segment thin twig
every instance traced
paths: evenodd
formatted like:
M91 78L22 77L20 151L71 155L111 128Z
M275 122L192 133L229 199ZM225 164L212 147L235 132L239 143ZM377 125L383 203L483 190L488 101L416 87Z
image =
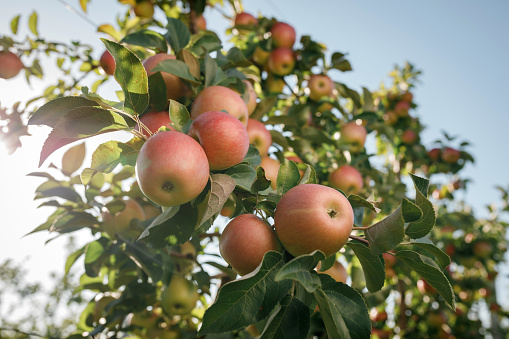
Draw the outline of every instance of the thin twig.
M349 237L355 240L357 240L363 242L369 246L369 242L364 238L356 236L350 235Z

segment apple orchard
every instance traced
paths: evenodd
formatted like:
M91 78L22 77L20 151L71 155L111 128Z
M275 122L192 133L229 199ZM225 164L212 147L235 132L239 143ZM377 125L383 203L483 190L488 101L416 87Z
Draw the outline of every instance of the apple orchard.
M44 125L52 128L40 152L41 171L29 174L45 179L34 195L54 212L34 231L62 235L88 228L91 241L68 256L65 273L79 272L79 283L72 293L93 296L81 304L81 315L67 328L40 328L41 336L74 338L386 338L507 338L509 316L497 303L494 281L506 249L505 236L506 223L499 216L504 210L491 210L490 219L477 219L465 204L455 200L456 192L469 188L461 170L473 160L466 143L446 135L428 148L420 136L424 126L416 115L413 97L420 71L408 63L391 71L392 84L376 89L352 89L333 76L353 69L344 52L328 51L318 37L298 36L294 27L280 20L244 12L240 1L120 1L125 12L115 23L99 26L105 51L93 51L87 44L49 42L38 35L36 13L29 18L29 27L36 38L17 38L19 16L11 22L12 36L0 36L0 78L11 79L24 69L27 79L46 76L33 52L38 49L56 57L62 80L46 89L40 96L11 108L0 108L0 130L12 153L20 146L19 137L27 134L27 125ZM205 7L220 11L231 24L224 41L206 27ZM87 138L121 131L132 136L128 142L105 141L85 160ZM102 99L101 88L110 76L121 86L117 101ZM60 164L48 163L48 157L68 145ZM21 328L0 328L0 337L26 332ZM500 188L503 208L507 211L509 192ZM376 144L371 154L365 147L370 138ZM97 80L90 86L82 80L88 75ZM153 18L156 11L167 18L161 22ZM89 1L79 1L85 13Z

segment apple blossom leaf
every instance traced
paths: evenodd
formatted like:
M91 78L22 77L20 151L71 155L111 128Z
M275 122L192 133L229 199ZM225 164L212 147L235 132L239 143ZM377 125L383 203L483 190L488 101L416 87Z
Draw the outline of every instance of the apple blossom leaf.
M210 177L211 187L206 199L197 206L198 210L198 221L194 229L198 229L203 223L211 218L220 211L234 189L236 185L234 180L229 176L225 174L211 174Z
M371 332L371 322L366 304L360 293L347 285L339 282L334 281L331 277L325 274L319 274L322 285L314 293L322 317L327 330L327 334L330 339L359 338L370 338Z
M10 24L11 30L14 35L16 35L18 30L18 25L20 17L20 15L18 15L12 19Z
M306 170L299 182L299 185L306 184L314 184L318 183L315 169L308 164L306 164Z
M389 215L369 228L365 230L366 237L369 242L372 254L377 255L395 248L404 238L404 224L405 222L402 215L402 205L401 205Z
M270 187L270 180L268 180L265 176L265 170L260 166L259 165L256 169L256 178L251 187L251 193L256 194L260 192L264 191Z
M307 338L310 325L310 321L309 308L301 301L297 298L287 294L281 301L279 306L269 319L261 335L261 339L281 338L296 339L303 339Z
M187 46L190 40L191 35L189 30L187 26L180 20L171 17L167 17L167 23L166 27L167 31L166 39L176 54L178 54L183 48Z
M199 335L223 333L237 330L263 319L268 316L279 302L290 290L292 285L291 281L287 280L279 282L274 281L274 277L284 264L281 253L270 251L265 254L262 262L255 271L241 278L223 285L219 291L216 301L205 312L201 329L200 328Z
M29 23L28 21L29 28L32 33L37 36L39 36L37 25L38 23L38 16L36 11L33 11L29 18Z
M242 162L246 162L250 164L255 167L259 166L261 162L261 158L258 149L252 145L250 145L247 153L245 157Z
M167 59L160 62L153 68L152 72L164 72L175 75L195 85L199 85L200 81L195 78L190 72L189 68L183 61L175 59Z
M228 169L225 174L226 174L233 178L235 182L237 187L249 192L253 184L257 177L257 173L255 168L251 165L246 163L240 163Z
M73 173L80 168L84 160L86 151L85 144L81 143L71 148L65 152L62 158L62 173L69 176Z
M444 274L436 264L432 261L428 260L428 258L415 252L407 250L401 250L396 252L396 256L409 266L415 271L439 293L447 303L447 305L453 309L455 308L455 297L450 283Z
M294 187L298 185L300 180L300 173L297 166L295 162L285 159L283 163L279 167L277 179L277 190L280 195L284 195L287 191Z
M67 97L64 97L52 100L48 102L39 108L30 118L27 125L46 125L52 127L54 127L60 118L64 116L69 112L74 109L82 107L90 107L97 106L95 102L82 97L76 96L71 96Z
M399 245L396 249L396 251L400 250L417 248L423 251L425 255L431 258L434 257L435 261L442 270L446 268L446 267L450 265L451 261L450 257L444 252L433 244L431 243L427 243L411 241L411 245Z
M150 101L153 106L155 111L164 111L168 103L167 102L167 98L166 85L163 78L161 73L158 72L153 74L148 77L149 95Z
M421 238L427 235L432 229L436 223L435 211L431 202L427 199L427 195L429 180L412 175L411 176L413 181L416 189L416 205L421 209L422 213L422 217L416 221L409 224L406 229L405 232L410 238L415 239Z
M144 29L131 33L124 37L119 43L124 43L143 47L161 51L166 53L168 48L165 38L159 33L151 30Z
M293 280L300 283L308 293L313 293L320 285L320 280L316 273L311 271L317 266L318 262L325 259L325 256L323 252L317 250L310 254L302 255L293 259L284 265L274 278L276 282L287 280Z
M188 111L186 107L177 101L173 100L170 100L169 109L169 113L170 119L173 125L177 131L181 131L183 127L187 124L190 119L190 116Z
M124 110L129 113L138 115L144 112L149 103L148 84L148 79L146 71L141 61L135 54L125 47L118 43L101 38L107 49L115 60L115 66L114 77L122 88L125 97L124 106Z
M381 254L377 255L372 254L368 246L360 242L356 241L352 241L345 244L352 249L359 260L361 264L364 274L366 282L366 286L369 292L373 293L379 291L383 287L385 279L385 266L383 257Z
M58 121L46 140L42 148L39 166L55 151L60 148L75 141L105 133L120 130L127 130L131 129L127 125L123 117L116 113L93 107L80 107L70 111Z

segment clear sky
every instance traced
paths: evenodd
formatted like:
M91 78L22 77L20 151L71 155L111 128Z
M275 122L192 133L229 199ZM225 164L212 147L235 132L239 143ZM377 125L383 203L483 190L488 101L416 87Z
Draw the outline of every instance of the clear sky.
M245 11L255 14L262 13L266 16L273 16L296 27L298 35L310 35L316 40L324 42L331 51L347 52L354 71L347 73L331 73L332 77L358 90L363 86L375 91L383 80L389 85L387 75L394 65L409 61L423 71L420 84L414 92L415 101L419 104L417 114L428 127L421 137L428 146L444 131L472 142L471 151L476 159L476 164L467 167L463 174L473 180L465 199L474 207L477 215L486 215L483 206L498 201L499 197L494 185L509 186L509 153L506 148L509 143L509 115L506 96L509 91L509 38L508 1L496 0L487 2L470 0L426 1L324 0L320 1L270 0L244 0ZM35 277L40 277L50 270L63 270L63 262L60 240L43 247L47 234L19 238L44 221L50 210L34 210L38 203L32 201L35 188L41 180L23 176L35 170L42 141L39 130L31 130L36 136L23 140L25 148L9 158L0 152L0 204L3 216L2 225L5 234L0 241L0 259L13 256L17 260L30 256L27 266ZM0 34L10 34L9 24L12 17L22 13L20 37L27 35L27 19L33 9L39 13L39 33L47 39L62 41L78 40L96 47L98 57L104 49L95 28L68 10L57 0L26 0L22 1L5 1L0 12ZM43 84L35 80L30 88L20 75L14 80L8 82L0 80L0 101L4 106L23 99L32 89L36 94ZM88 17L97 24L110 23L119 9L118 2L111 0L90 0ZM228 24L217 11L208 10L205 15L210 29L221 32ZM66 0L70 4L78 9L78 0ZM110 94L118 88L112 82Z

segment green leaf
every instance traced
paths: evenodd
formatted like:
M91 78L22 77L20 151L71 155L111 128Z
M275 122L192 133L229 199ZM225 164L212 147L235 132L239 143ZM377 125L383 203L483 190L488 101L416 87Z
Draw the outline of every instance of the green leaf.
M259 120L260 119L265 115L268 113L275 107L278 100L277 97L269 97L261 99L261 100L257 105L254 112L253 113L250 117L251 118Z
M190 72L196 79L200 79L201 73L199 60L188 50L184 49L179 52L177 57L178 59L183 61L188 67Z
M337 256L333 255L325 259L320 262L320 270L319 268L318 272L324 272L332 267L336 261L336 257Z
M376 255L372 254L368 246L360 242L354 241L356 242L347 242L346 245L352 249L359 260L361 264L364 274L366 281L366 286L371 293L377 292L383 287L385 279L385 266L382 254Z
M332 54L331 59L331 68L337 69L343 72L350 71L352 70L352 68L349 62L349 61L344 58L345 55L341 53L337 52L336 52Z
M56 150L75 141L87 138L93 136L113 131L126 130L130 129L127 125L123 117L116 113L93 107L80 107L70 111L64 116L59 119L54 128L46 140L42 148L39 166Z
M124 37L121 41L121 43L124 43L143 47L158 50L163 52L167 52L167 44L165 38L159 33L151 30L144 29L131 33Z
M258 149L252 145L250 145L248 151L248 152L242 162L246 162L250 164L255 167L259 166L261 162L261 158Z
M215 60L211 58L207 53L205 56L204 62L205 74L205 82L204 86L206 87L214 85L216 83L215 81L216 77L218 74L218 66Z
M236 186L246 191L250 191L253 184L257 177L257 173L254 167L249 164L241 163L234 166L227 170L225 174L229 175L236 182Z
M155 283L161 280L163 275L163 265L162 260L155 250L149 248L138 243L126 242L126 252L130 258L140 266L146 273L151 279L153 283Z
M373 102L373 98L371 93L367 88L363 87L363 94L364 102L363 111L365 112L369 112L373 111L374 107Z
M427 195L429 180L412 175L411 176L413 181L416 189L416 205L421 209L422 213L422 217L416 221L408 225L405 231L406 235L413 239L421 238L427 235L431 231L435 224L436 220L435 211L431 202L427 199Z
M149 94L151 103L154 107L155 111L162 111L166 109L167 105L167 98L166 85L163 78L161 73L157 72L149 76L148 78Z
M334 281L330 276L323 274L319 274L322 283L322 287L316 290L314 294L318 304L327 332L329 339L361 338L370 338L371 332L371 321L369 316L367 307L361 295L356 291L347 285Z
M270 186L270 180L268 180L265 176L265 170L260 166L259 165L256 169L256 178L251 187L251 193L256 194L265 190L269 188Z
M399 245L395 250L406 249L415 247L425 251L425 253L428 257L432 257L436 258L437 263L442 270L449 266L451 262L450 257L444 252L433 244L431 243L426 243L422 242L412 241L410 245Z
M52 127L54 127L60 118L64 116L70 111L77 108L84 107L90 107L97 106L96 102L77 96L72 96L68 97L64 97L52 100L45 104L36 111L30 118L27 125L46 125Z
M317 176L316 178L316 173L315 169L308 164L306 164L306 170L304 174L299 182L299 185L306 184L314 184L318 183Z
M270 251L265 254L263 261L259 267L253 272L244 277L228 283L220 288L216 302L207 309L204 314L202 326L198 335L221 333L237 330L261 320L272 311L277 304L288 292L293 284L289 281L275 282L274 277L284 264L281 253Z
M366 237L369 242L371 252L375 255L391 250L397 246L404 238L404 220L402 214L402 208L401 205L388 216L379 222L371 226L369 229L365 230Z
M291 260L291 261L285 264L277 274L275 278L277 282L289 279L294 280L300 283L308 293L313 293L321 284L320 279L313 270L321 260L325 260L325 255L320 251L314 251L313 253L300 256Z
M103 173L111 173L119 164L130 165L134 164L142 143L137 144L132 142L128 143L124 143L112 140L99 145L92 155L91 168Z
M225 69L235 67L249 67L252 63L244 56L243 51L236 47L232 47L228 52L226 56L226 57L228 61L223 65L222 64L222 69Z
M411 222L419 220L422 217L423 213L421 209L416 205L408 199L404 198L402 202L402 215L405 222Z
M38 17L36 12L34 11L33 11L29 18L29 28L32 33L37 36L39 36L38 29L37 30Z
M186 47L190 40L190 32L187 26L180 20L173 18L167 17L168 22L166 28L168 32L166 38L168 42L177 55L184 47Z
M53 223L49 230L52 232L54 231L60 233L68 233L87 227L92 226L98 223L97 218L86 212L68 211L58 216Z
M63 154L62 161L62 171L65 175L69 176L73 173L80 168L84 160L86 152L85 144L81 143L71 148Z
M155 72L164 72L175 75L185 80L186 80L195 85L199 85L200 81L195 78L190 72L188 65L182 61L174 59L168 59L160 62L152 71Z
M143 113L149 104L148 83L148 79L146 71L142 63L138 57L128 49L120 44L105 39L101 39L104 44L115 60L115 69L114 76L116 80L122 88L125 97L124 108L125 111L132 114L139 114Z
M53 188L47 189L43 191L37 191L37 194L35 198L36 199L52 197L57 197L62 198L66 200L74 202L78 202L81 201L81 196L77 193L72 188L68 187L57 187Z
M230 176L223 174L210 174L211 182L211 188L207 199L197 206L199 215L197 225L196 223L195 229L199 228L203 223L212 217L221 210L228 198L235 188L236 185L234 180Z
M310 320L309 309L305 304L295 297L288 294L281 300L280 305L268 321L264 330L261 336L261 339L278 339L282 338L293 339L303 339L307 338L308 333L310 326Z
M90 243L86 246L84 259L85 263L85 270L86 274L90 277L98 277L102 268L102 264L103 260L107 255L107 249L109 240L103 237L102 237L97 240Z
M169 110L170 118L171 121L174 127L179 131L181 131L183 127L187 124L190 118L189 112L188 111L186 107L177 101L173 100L170 100Z
M453 309L455 308L455 297L450 283L442 271L436 266L429 263L425 258L427 258L415 252L407 250L403 250L396 252L396 256L408 265L433 287L444 299L448 305Z
M10 24L11 28L11 30L14 35L17 34L19 21L20 17L20 15L18 15L12 19Z
M65 273L63 274L67 275L69 272L72 266L73 266L77 259L83 255L88 244L79 249L74 252L67 257L65 265Z
M280 195L284 195L287 191L294 187L298 185L300 180L300 173L298 168L295 162L285 159L283 163L279 167L277 179L277 190Z
M222 46L221 41L215 33L209 31L205 32L201 32L200 35L196 35L197 38L193 38L193 41L190 48L191 52L197 55L197 56L201 56L206 53L215 51L220 50Z

